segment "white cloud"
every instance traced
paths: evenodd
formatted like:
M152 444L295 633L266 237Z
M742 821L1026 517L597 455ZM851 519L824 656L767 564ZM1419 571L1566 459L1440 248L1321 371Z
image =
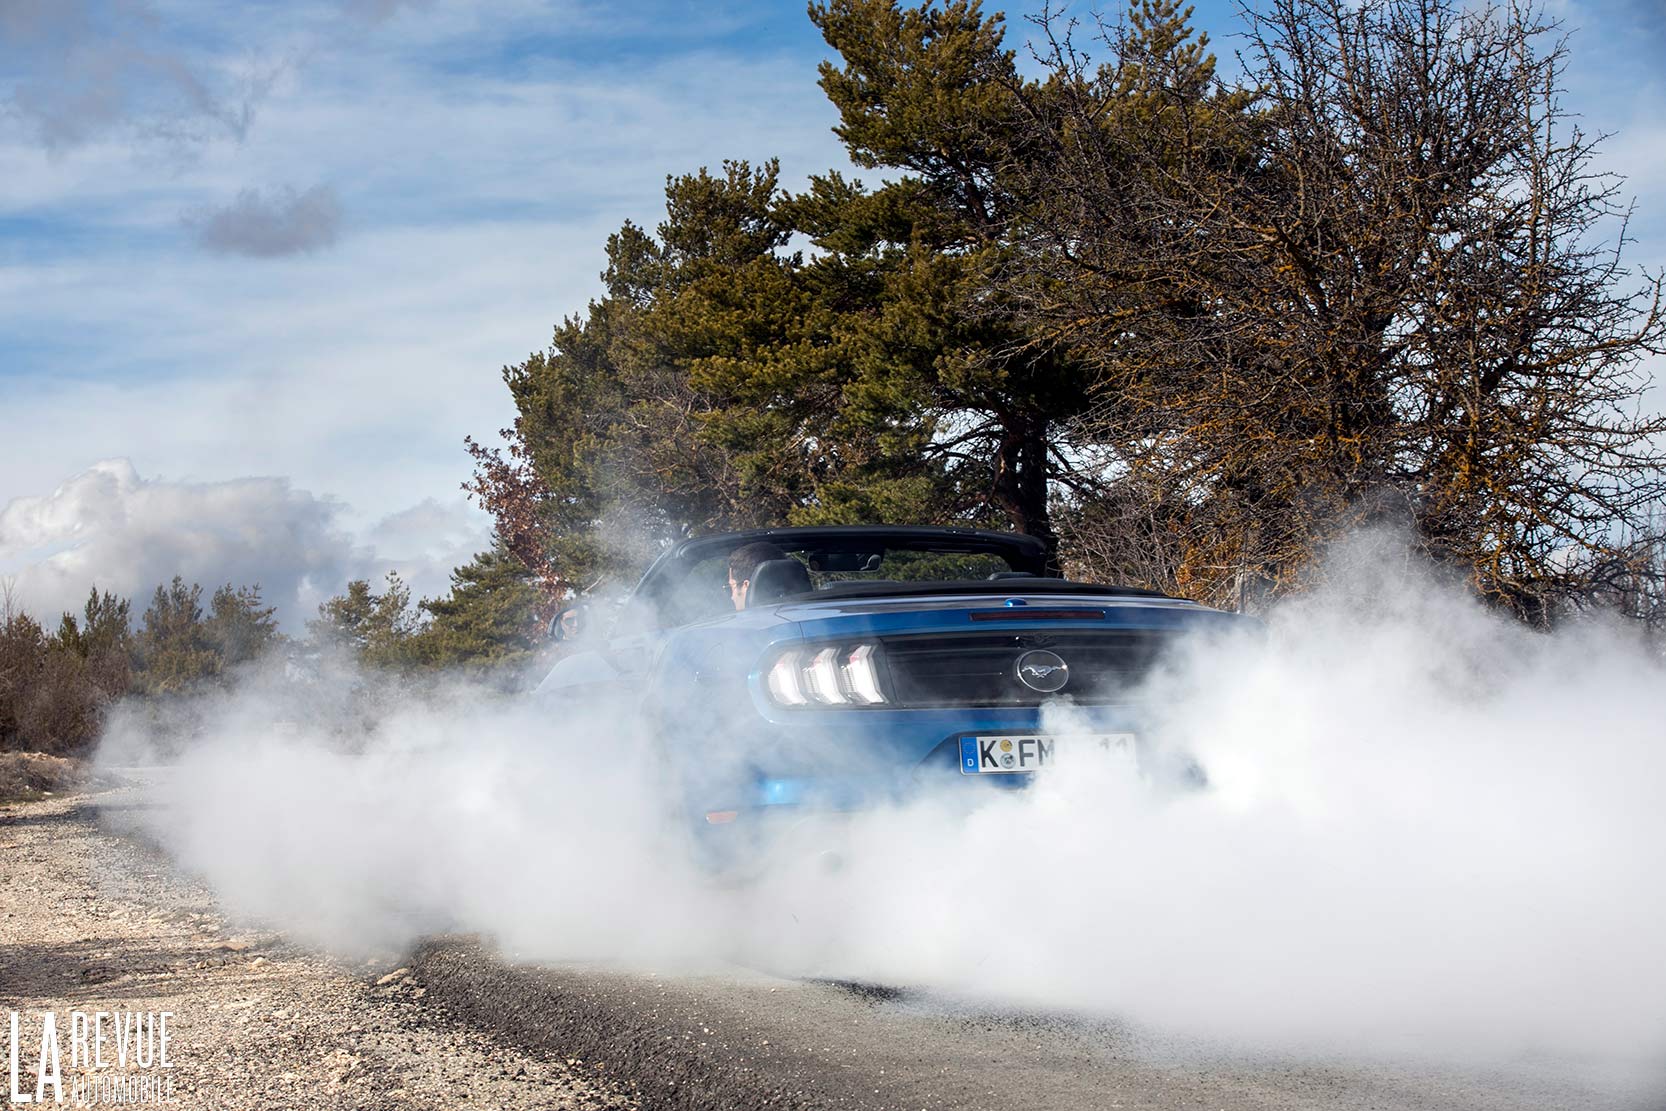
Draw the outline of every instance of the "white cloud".
M439 597L449 593L451 571L491 545L490 520L484 513L460 498L447 502L428 497L417 504L381 519L363 535L366 542L377 554L378 565L398 572L411 588L414 597Z
M132 598L140 612L153 588L177 575L210 589L220 584L258 585L289 631L298 631L323 599L340 592L350 578L378 578L389 569L399 569L420 592L439 593L452 564L486 543L482 517L464 506L427 500L382 522L365 544L342 526L343 505L274 477L248 477L216 482L185 482L143 478L127 459L104 460L64 482L48 495L16 497L0 511L0 570L10 581L21 607L43 619L80 606L92 586Z
M498 370L547 343L558 305L582 306L587 280L601 266L600 231L549 229L542 241L514 225L359 232L329 253L293 257L280 267L258 266L195 252L138 282L92 263L66 265L13 284L0 267L0 334L11 319L58 313L74 298L74 321L59 338L74 345L61 362L75 373L10 380L0 421L0 498L45 489L103 456L130 456L149 470L198 481L242 474L285 474L303 488L330 492L346 501L345 523L359 529L426 497L455 498L471 467L461 445L464 435L490 436L514 416ZM552 251L591 262L529 278Z
M92 586L132 598L141 611L152 588L177 574L208 589L226 583L258 585L292 627L368 560L337 522L340 506L275 478L244 478L212 483L184 483L142 478L128 460L108 460L79 473L45 496L14 498L0 513L0 554L23 608L43 617L78 608Z
M0 216L11 228L0 268L0 575L12 575L27 607L44 616L79 606L92 583L143 600L174 573L208 585L259 581L292 630L349 580L399 571L419 597L445 594L450 570L489 545L489 519L462 499L465 434L489 438L514 416L498 370L548 343L553 324L597 292L605 239L627 217L651 226L660 218L664 177L729 157L782 157L790 181L841 160L810 60L717 50L695 24L710 13L644 28L657 16L522 0L479 11L472 3L327 0L248 12L189 3L72 0L64 7L0 0L0 14L38 21L27 35L0 26L0 102L25 84L70 97L52 76L76 59L144 49L178 67L111 70L103 115L62 102L58 122L0 103ZM232 125L251 74L261 75L259 126ZM325 191L240 193L250 182L329 182ZM170 128L202 137L184 161L154 133ZM351 211L353 234L320 251L334 236L340 211ZM555 53L513 60L530 36ZM125 39L109 30L123 13L139 21ZM197 101L181 92L186 77L207 93ZM280 266L249 260L287 253Z
M134 174L131 156L112 144L90 144L54 159L15 143L0 152L15 177L0 210L26 224L43 213L64 213L73 233L24 242L0 261L0 361L7 403L0 420L0 498L45 489L101 457L127 456L150 471L202 482L242 474L277 474L347 502L343 523L361 530L425 497L452 498L470 470L460 445L465 434L489 437L514 416L498 370L548 344L553 324L598 293L605 238L627 217L651 226L661 217L664 176L737 156L782 155L790 179L837 163L839 148L810 64L714 56L540 67L518 80L476 73L447 80L406 54L433 50L433 27L482 17L438 4L398 13L368 43L322 46L275 88L246 142L206 147L188 169ZM329 181L353 219L353 232L329 250L296 255L275 266L197 250L178 225L178 212L225 201L247 182L296 179Z

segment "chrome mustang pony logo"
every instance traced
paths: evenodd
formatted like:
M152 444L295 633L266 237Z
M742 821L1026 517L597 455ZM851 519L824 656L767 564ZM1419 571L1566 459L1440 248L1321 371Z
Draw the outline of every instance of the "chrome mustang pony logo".
M1069 678L1069 667L1065 660L1053 652L1044 650L1033 650L1025 653L1018 658L1016 664L1017 677L1026 687L1041 693L1055 693L1065 686Z

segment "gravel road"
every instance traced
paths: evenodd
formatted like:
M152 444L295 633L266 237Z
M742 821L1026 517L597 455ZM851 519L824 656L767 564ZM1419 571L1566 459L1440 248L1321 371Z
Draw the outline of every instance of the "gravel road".
M660 976L592 968L517 967L467 941L428 944L412 960L435 1000L526 1046L556 1047L613 1061L637 1083L644 1106L663 1108L757 1107L993 1111L1028 1108L1217 1111L1659 1111L1666 1098L1594 1086L1543 1064L1484 1070L1249 1057L1206 1046L1159 1039L1109 1023L1055 1015L996 1012L969 1002L870 986L785 980L741 970L701 976Z
M1108 1021L995 1011L972 1002L891 988L783 979L737 968L697 975L518 965L468 939L437 939L413 954L348 966L223 916L208 891L175 873L155 851L120 835L122 807L146 805L133 792L115 792L96 805L82 797L0 807L0 1010L23 1011L26 1028L38 1012L171 1011L175 1015L174 1096L185 1107L762 1108L919 1109L1094 1108L1202 1111L1655 1111L1666 1108L1666 1085L1622 1090L1543 1062L1491 1069L1270 1058L1152 1037ZM25 1088L32 1086L32 1042L23 1048Z
M19 1011L23 1091L33 1095L42 1012L51 1011L67 1032L72 1012L173 1012L171 1066L166 1075L176 1107L241 1109L451 1107L523 1109L631 1108L638 1105L591 1065L548 1050L515 1047L436 1008L407 966L386 960L350 967L287 945L278 937L226 920L206 890L176 874L153 850L109 832L100 821L101 807L83 796L0 806L0 1023ZM72 1070L84 1078L140 1075L130 1059L128 1068L64 1070L64 1105L75 1105ZM101 799L105 818L138 803L117 792ZM88 1095L107 1094L113 1089L87 1087ZM10 1068L0 1045L0 1070Z

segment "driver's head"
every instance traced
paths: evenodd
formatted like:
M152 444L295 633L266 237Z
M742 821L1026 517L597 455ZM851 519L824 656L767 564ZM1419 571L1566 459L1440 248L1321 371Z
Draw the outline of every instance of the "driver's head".
M773 544L759 541L747 544L731 552L727 567L730 596L736 610L744 609L752 573L761 563L788 558L786 553Z

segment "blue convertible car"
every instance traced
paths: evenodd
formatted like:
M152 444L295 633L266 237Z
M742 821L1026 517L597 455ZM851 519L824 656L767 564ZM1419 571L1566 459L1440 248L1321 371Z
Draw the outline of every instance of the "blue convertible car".
M539 688L541 696L612 705L614 713L643 714L703 841L737 846L791 816L856 809L909 797L925 789L968 791L1028 786L1039 774L1068 774L1072 753L1092 746L1138 746L1143 724L1135 688L1176 636L1240 620L1236 616L1141 589L1080 583L1047 576L1042 542L1028 536L954 528L850 526L768 529L683 540L655 560L608 630L591 632L555 666ZM1050 706L1071 708L1063 717L1044 712Z

